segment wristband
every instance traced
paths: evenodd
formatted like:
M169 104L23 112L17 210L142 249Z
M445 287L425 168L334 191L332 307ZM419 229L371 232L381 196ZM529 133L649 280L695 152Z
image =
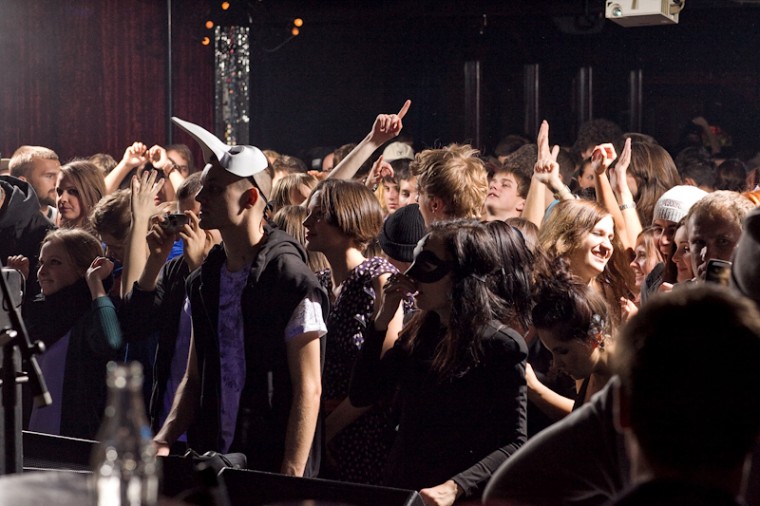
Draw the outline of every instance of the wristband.
M562 194L567 193L572 195L572 193L569 188L565 185L563 185L560 189L555 192L553 196L554 196L555 200L561 200L561 198Z
M636 209L636 203L634 202L631 202L620 205L619 208L622 212L623 211L627 209Z

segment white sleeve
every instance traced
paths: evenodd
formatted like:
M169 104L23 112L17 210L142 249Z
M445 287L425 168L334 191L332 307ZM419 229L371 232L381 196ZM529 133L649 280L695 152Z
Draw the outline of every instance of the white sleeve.
M286 343L298 335L311 332L318 332L319 336L323 336L328 332L322 316L322 310L320 302L314 301L308 295L296 306L286 327L284 336Z

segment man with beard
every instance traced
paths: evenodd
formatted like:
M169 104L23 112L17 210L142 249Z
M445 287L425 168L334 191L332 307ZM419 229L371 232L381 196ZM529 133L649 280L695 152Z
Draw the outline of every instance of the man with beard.
M50 221L54 223L56 216L56 193L55 189L57 180L61 167L58 155L50 149L42 146L28 146L24 145L15 151L9 163L10 175L29 183L36 193L40 206L40 212Z

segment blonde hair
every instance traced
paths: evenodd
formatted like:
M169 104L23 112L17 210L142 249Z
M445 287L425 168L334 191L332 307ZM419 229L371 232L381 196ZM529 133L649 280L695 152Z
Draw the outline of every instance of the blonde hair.
M300 191L302 186L306 186L310 191L314 189L318 182L317 178L307 173L292 173L279 178L273 186L270 202L275 212L285 206L297 204L292 201L291 194L292 190Z
M488 191L487 171L482 160L478 158L479 151L468 145L452 144L444 148L426 150L417 154L414 161L410 164L410 170L417 178L417 185L423 193L443 199L448 218L465 218L480 219Z

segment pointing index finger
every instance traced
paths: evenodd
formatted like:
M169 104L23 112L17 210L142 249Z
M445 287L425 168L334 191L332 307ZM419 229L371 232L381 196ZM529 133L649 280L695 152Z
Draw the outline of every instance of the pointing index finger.
M409 109L411 105L411 100L407 99L402 107L398 113L397 115L401 120L405 116Z

